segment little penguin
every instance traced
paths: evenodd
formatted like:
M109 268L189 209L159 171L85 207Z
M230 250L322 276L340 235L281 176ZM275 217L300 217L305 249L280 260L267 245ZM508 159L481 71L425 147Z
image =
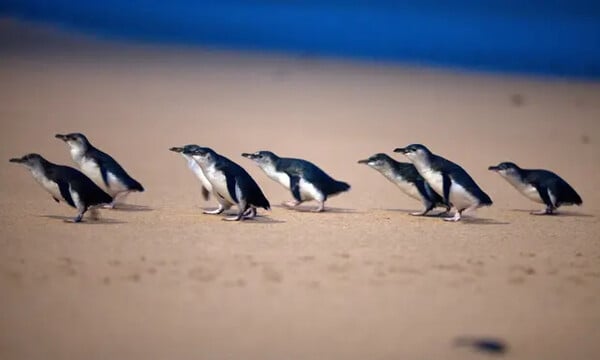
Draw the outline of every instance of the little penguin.
M119 197L123 200L131 191L144 192L143 186L129 175L111 156L94 147L82 133L71 133L66 135L58 134L55 137L64 141L69 145L71 157L78 165L81 171L113 197L113 202L106 207L114 208Z
M47 191L51 194L53 199L57 202L63 201L78 210L78 214L72 221L76 223L81 221L85 213L90 210L93 216L98 216L95 212L97 207L107 204L112 202L112 197L100 188L86 176L79 171L71 167L58 165L50 162L45 159L39 154L31 153L19 158L13 158L8 161L24 165L31 173L36 181Z
M551 215L559 207L563 205L582 205L582 199L574 189L564 180L556 174L548 170L534 169L523 169L511 162L503 162L495 166L491 166L487 169L498 173L523 195L533 201L545 204L546 208L540 211L532 212L535 215Z
M475 182L469 174L460 166L440 156L433 154L426 146L419 144L413 144L403 148L396 148L393 152L403 153L412 162L419 173L427 182L432 188L436 192L443 197L444 203L451 205L456 210L453 217L443 218L447 221L460 221L463 211L471 211L482 206L488 206L492 205L492 200Z
M398 186L404 193L413 198L422 202L425 207L424 211L411 213L411 215L418 216L424 216L437 206L445 207L443 214L449 211L450 207L444 203L443 198L434 191L418 172L412 163L405 163L396 161L386 154L382 153L378 153L366 159L357 161L360 164L365 164L379 172L391 182Z
M290 207L295 207L305 201L314 200L318 202L318 206L312 211L317 212L324 212L324 204L328 197L350 190L350 185L344 182L335 180L314 164L306 160L291 158L282 158L269 151L259 151L252 153L243 153L242 156L252 160L273 180L278 182L290 191L295 199L284 203Z
M211 185L213 195L219 200L220 207L214 213L219 214L228 208L222 204L235 204L238 208L238 215L224 219L238 221L250 218L256 217L256 208L260 207L270 211L270 204L258 185L250 175L239 165L227 158L206 147L194 147L183 150L184 154L191 156L198 164Z
M196 161L191 154L194 150L200 148L200 146L195 144L192 144L181 147L172 147L170 150L181 154L186 160L189 168L196 176L200 180L202 193L204 200L208 200L212 191L212 186L201 167ZM216 196L216 199L219 204L218 208L214 210L204 210L203 214L219 214L231 208L234 204L224 198Z

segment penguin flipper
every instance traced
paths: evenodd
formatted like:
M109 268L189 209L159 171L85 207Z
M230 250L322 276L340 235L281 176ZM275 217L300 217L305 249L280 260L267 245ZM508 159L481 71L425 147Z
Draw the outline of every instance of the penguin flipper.
M296 175L289 175L290 177L290 189L294 198L298 201L302 202L300 191L300 177Z
M205 201L209 200L210 196L210 192L203 186L201 186L202 196Z
M555 205L553 204L551 199L548 193L548 188L537 185L534 185L540 196L545 205L547 206L546 213L551 213L554 208L555 210Z
M237 204L239 201L237 194L236 188L237 176L226 176L227 189L232 200Z
M442 174L443 182L443 199L446 204L450 205L450 200L449 198L450 194L450 190L452 183L450 176L446 174Z
M71 196L69 189L69 183L63 180L58 180L57 182L61 195L66 202L71 206L75 208L76 206Z

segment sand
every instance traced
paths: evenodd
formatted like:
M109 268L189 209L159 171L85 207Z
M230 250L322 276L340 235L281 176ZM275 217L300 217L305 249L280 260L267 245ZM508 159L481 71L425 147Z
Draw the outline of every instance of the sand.
M453 344L460 336L495 337L509 345L506 359L592 359L600 352L600 191L600 83L494 75L299 56L115 43L3 20L0 27L0 194L0 359L481 359L489 356ZM101 220L75 224L64 223L76 211L52 200L24 169L8 162L8 158L38 151L53 162L72 165L66 146L53 135L73 131L84 132L94 144L115 157L148 191L130 196L126 210L102 210ZM388 152L413 142L426 143L433 151L461 164L494 200L494 206L481 209L461 223L446 223L435 217L412 217L407 214L422 207L372 170L355 162L377 152ZM203 202L198 184L181 157L167 148L191 143L209 146L247 168L275 206L255 221L225 222L218 216L201 215L201 209L215 207L214 201ZM325 214L291 211L278 205L291 196L240 154L261 149L312 160L335 177L352 184L351 192L329 199ZM528 214L541 206L526 199L486 167L510 159L525 167L548 168L560 174L578 190L585 205L561 209L561 216L539 217Z

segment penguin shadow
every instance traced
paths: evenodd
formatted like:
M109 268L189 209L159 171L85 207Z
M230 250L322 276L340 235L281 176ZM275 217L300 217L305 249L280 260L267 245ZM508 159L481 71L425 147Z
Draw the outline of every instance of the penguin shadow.
M154 209L150 207L145 205L127 204L118 204L113 208L109 210L113 211L134 212L138 212L153 211Z
M495 219L476 217L472 217L464 216L464 214L462 218L459 222L468 225L508 225L511 223L510 222L494 220Z
M511 213L512 212L526 213L528 215L545 217L543 216L550 217L586 217L595 217L595 215L591 214L567 211L557 211L552 214L546 215L534 215L530 213L537 210L517 209L510 209Z
M404 213L408 216L414 217L417 218L440 218L444 216L449 216L448 213L441 211L433 211L425 215L411 215L411 213L419 211L418 209L404 209L390 208L386 208L384 209L373 209L376 210L381 210L393 212L397 212Z
M454 339L454 346L459 347L468 347L476 351L493 355L503 355L508 352L509 347L507 343L503 340L498 338L476 337L465 336Z
M241 222L245 224L281 224L286 222L284 221L271 218L273 217L262 215L257 215L254 217L249 219L245 219Z
M329 207L327 205L322 213L317 213L313 211L316 207L316 205L300 205L295 207L291 207L281 204L273 204L272 207L284 209L286 210L299 212L304 213L309 213L320 214L324 213L345 214L351 214L360 213L357 209Z
M92 219L87 217L84 217L81 222L77 223L72 223L73 216L48 215L47 215L36 215L40 217L52 219L61 220L66 223L80 224L91 225L106 225L119 224L123 224L126 222L122 221L113 219L105 218Z

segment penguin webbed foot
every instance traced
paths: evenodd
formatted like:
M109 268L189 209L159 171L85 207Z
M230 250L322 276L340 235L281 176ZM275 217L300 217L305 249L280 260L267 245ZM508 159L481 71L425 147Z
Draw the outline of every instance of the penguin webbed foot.
M444 217L443 220L446 221L453 222L457 222L461 220L461 216L462 210L456 210L453 216L449 217Z
M425 210L416 212L410 212L409 215L414 216L424 216L431 210L426 209Z
M68 223L78 223L82 222L83 216L84 215L83 213L79 213L75 218L71 219L65 219L64 221Z
M553 208L549 207L546 208L546 209L538 211L534 211L530 212L530 214L535 215L556 215Z
M218 215L224 212L225 210L226 209L222 206L220 206L216 209L212 210L203 210L202 214L214 215Z
M317 213L321 212L324 212L324 202L322 201L320 201L318 206L314 209L310 211Z

